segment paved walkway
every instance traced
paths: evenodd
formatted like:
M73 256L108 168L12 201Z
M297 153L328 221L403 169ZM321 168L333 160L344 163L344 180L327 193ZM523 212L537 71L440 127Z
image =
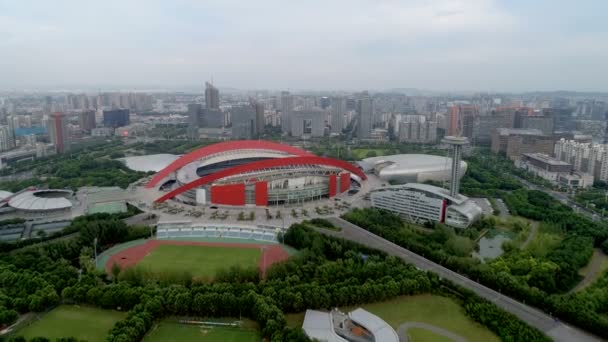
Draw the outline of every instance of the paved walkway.
M419 322L406 322L399 326L398 331L398 335L401 342L408 342L409 338L407 334L408 329L413 328L418 328L428 330L438 335L441 335L450 339L456 342L468 342L465 338L459 335L455 334L450 331L430 324Z
M591 342L602 341L599 338L577 328L565 324L537 309L524 304L446 268L406 249L367 231L362 228L342 219L334 217L329 219L334 225L343 228L340 232L325 230L319 230L321 233L342 238L359 243L368 247L384 251L388 254L398 257L422 270L432 272L438 275L474 292L481 297L493 303L502 309L513 314L523 321L545 333L556 342Z
M594 281L601 275L602 269L602 265L607 256L600 248L595 248L591 259L585 269L584 273L584 277L579 284L570 291L570 293L578 291L583 289L589 285Z
M535 221L530 221L530 230L528 235L526 239L522 244L520 249L524 249L528 246L531 241L533 241L537 234L538 233L539 223Z

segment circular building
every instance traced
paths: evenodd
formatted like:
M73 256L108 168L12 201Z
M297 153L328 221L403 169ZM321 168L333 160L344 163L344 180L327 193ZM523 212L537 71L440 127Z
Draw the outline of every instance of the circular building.
M73 195L72 191L66 190L61 190L50 189L46 190L27 190L17 194L9 200L8 205L24 215L29 216L42 216L71 213L72 203L68 198Z
M295 203L330 197L350 190L351 178L355 181L365 180L366 176L358 167L344 161L316 156L299 148L267 141L243 140L218 143L204 147L181 157L156 174L147 185L148 188L168 189L169 191L155 201L159 202L174 199L191 204L209 204L241 206L246 205L263 206L286 203Z
M391 181L399 183L422 183L428 181L450 181L452 158L433 155L417 154L401 154L395 155L366 158L359 162L359 166L366 172L375 173L380 178L385 181ZM467 163L461 160L459 174L461 178L465 173L467 168Z

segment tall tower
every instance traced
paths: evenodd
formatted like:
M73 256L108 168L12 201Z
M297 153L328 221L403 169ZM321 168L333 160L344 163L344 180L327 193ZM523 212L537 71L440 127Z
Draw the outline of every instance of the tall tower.
M219 95L219 90L212 84L206 81L205 86L205 108L208 109L219 109L219 102L220 104Z
M468 140L466 137L454 136L445 136L442 142L451 146L453 151L452 156L451 184L450 189L450 196L455 197L458 195L460 186L460 167L462 148L464 145L468 144Z
M371 134L373 122L373 104L372 99L367 92L364 92L358 100L357 105L357 111L359 116L358 129L358 138L363 139L370 138Z
M67 120L66 116L62 113L56 112L51 115L52 121L49 132L50 137L52 142L55 146L57 154L63 153L70 149L69 133L67 129Z

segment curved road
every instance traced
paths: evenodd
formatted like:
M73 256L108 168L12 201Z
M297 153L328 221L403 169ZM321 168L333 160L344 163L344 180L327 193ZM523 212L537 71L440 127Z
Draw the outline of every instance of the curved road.
M537 309L524 304L465 277L406 249L367 231L362 228L340 218L334 217L327 219L342 230L338 232L320 229L321 233L347 239L369 247L381 250L389 254L400 258L422 270L433 272L444 278L472 291L506 311L513 314L523 321L545 333L555 341L562 342L594 342L602 340L579 329L565 324Z
M434 333L448 338L456 342L468 342L465 338L459 335L455 334L450 331L430 324L419 322L407 322L399 326L398 331L398 335L401 342L408 342L409 338L407 334L407 330L411 328L418 328L428 330Z

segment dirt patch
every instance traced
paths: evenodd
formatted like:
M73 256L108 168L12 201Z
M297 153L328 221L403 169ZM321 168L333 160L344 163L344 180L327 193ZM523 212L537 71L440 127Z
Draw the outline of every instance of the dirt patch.
M264 275L266 271L272 264L286 260L289 256L286 250L280 245L266 245L234 243L181 241L163 240L149 240L146 243L122 250L110 256L105 266L107 272L111 275L111 267L116 263L123 269L131 267L138 263L147 255L160 245L183 245L204 246L217 247L240 248L251 248L260 249L262 252L259 263L260 269Z

